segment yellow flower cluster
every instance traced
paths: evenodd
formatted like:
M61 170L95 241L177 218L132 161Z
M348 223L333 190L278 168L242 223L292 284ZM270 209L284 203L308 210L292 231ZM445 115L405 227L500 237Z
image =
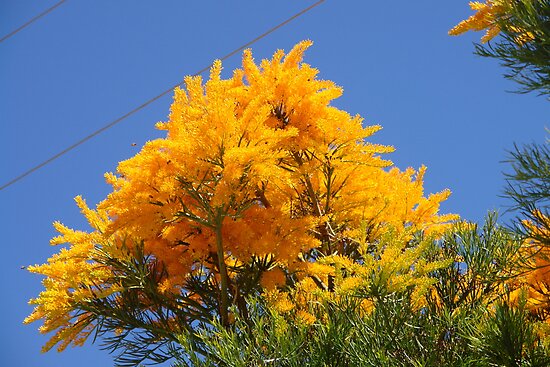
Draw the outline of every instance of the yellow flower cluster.
M418 243L412 242L411 230L407 229L401 232L397 232L393 229L388 229L375 244L369 243L358 244L358 250L361 254L361 261L355 261L349 257L335 254L323 257L312 263L305 263L301 271L296 272L299 281L295 287L289 292L282 290L269 292L270 300L278 312L283 313L295 312L297 317L312 309L316 308L320 301L328 301L337 302L344 299L350 295L363 295L365 304L363 308L367 313L372 310L372 299L390 294L411 291L411 304L416 310L426 305L426 296L435 280L428 275L435 270L444 268L452 264L452 259L443 259L427 261L424 256L433 245L434 237L427 236ZM377 246L373 252L373 245Z
M61 235L50 240L52 245L68 243L71 248L61 250L58 254L53 255L46 264L30 266L29 271L47 276L43 282L45 289L36 299L31 300L31 304L37 305L32 313L25 320L25 324L42 319L45 323L39 329L43 334L55 331L54 335L43 348L44 352L59 343L58 350L62 351L70 344L81 345L92 331L94 326L91 322L91 313L75 310L75 305L84 300L106 297L118 291L118 287L110 282L112 275L109 269L95 262L91 262L96 244L104 243L104 239L101 233L106 227L109 222L106 213L90 210L82 198L77 197L76 201L88 221L97 231L90 233L72 230L57 222L53 225Z

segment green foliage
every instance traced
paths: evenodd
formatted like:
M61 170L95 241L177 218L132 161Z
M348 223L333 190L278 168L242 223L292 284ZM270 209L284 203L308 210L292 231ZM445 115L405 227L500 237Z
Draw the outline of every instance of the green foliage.
M477 224L463 222L456 225L439 243L439 256L456 260L449 267L436 270L433 275L437 282L434 284L435 294L439 302L432 298L429 304L435 307L439 303L451 313L460 308L467 308L472 309L485 303L491 303L500 296L498 291L506 280L512 276L520 261L517 254L521 244L515 234L497 224L497 217L496 213L489 213L481 229Z
M273 365L298 366L299 359L303 354L303 348L308 337L307 329L287 322L282 316L267 309L261 298L248 301L250 308L248 320L238 315L231 328L224 327L220 322L215 321L211 327L200 328L193 333L182 334L179 339L182 349L177 366L196 367L232 366L237 367L270 365L268 363L277 363ZM200 343L200 350L196 349Z
M173 358L177 342L177 335L186 329L191 330L193 326L209 324L216 306L197 302L187 295L176 297L172 294L160 292L158 288L159 280L165 271L163 265L150 255L143 253L143 244L138 243L133 247L131 256L113 256L110 252L97 249L96 261L113 269L122 291L107 297L98 297L81 303L80 308L93 314L97 320L96 336L103 336L103 348L115 354L115 365L122 367L135 366L145 361L161 363ZM198 274L191 277L192 281L202 284L208 283L208 279ZM130 251L124 245L121 251Z
M511 308L507 303L499 303L496 308L494 316L487 319L485 324L475 331L469 336L473 351L480 356L479 362L488 366L495 366L518 367L522 366L537 367L545 367L550 365L550 356L549 351L542 346L534 330L534 325L530 319L528 313L521 304L518 308Z
M497 19L501 32L501 36L498 40L487 45L476 44L476 54L481 56L497 58L508 70L505 74L506 78L514 80L521 85L519 92L525 93L535 91L541 95L550 96L550 0L516 0L506 2L509 9L504 16Z
M479 366L483 367L496 366L514 367L525 366L547 366L550 360L550 351L540 344L530 315L520 304L517 308L506 303L506 283L513 274L519 242L512 232L497 225L495 215L490 215L482 229L474 225L459 224L442 239L435 242L434 249L425 256L435 259L442 257L456 259L450 267L433 271L436 281L434 290L424 306L416 307L411 301L412 289L396 292L383 291L389 287L364 287L362 293L335 301L321 301L313 310L317 319L312 325L305 325L288 316L273 311L260 299L249 300L249 319L238 316L234 325L228 328L218 324L179 336L182 349L176 367L232 367L265 366L292 367L358 367ZM374 301L373 309L365 309L364 300Z
M513 200L512 210L520 213L515 223L516 230L524 237L534 239L547 247L550 246L550 239L548 235L550 231L549 211L550 197L550 149L547 143L543 144L532 144L521 147L516 146L509 159L513 172L506 174L508 184L504 195Z
M205 357L194 350L194 346L186 336L179 338L184 350L174 367L240 367L263 366L296 367L367 367L468 366L484 367L495 366L515 367L524 366L547 366L550 360L549 350L540 345L533 330L533 326L524 310L516 310L500 304L493 315L479 308L474 312L452 315L430 315L412 310L406 297L393 295L378 304L375 313L362 317L353 299L343 304L325 304L330 316L325 322L319 322L309 327L290 323L276 313L252 313L250 325L239 319L236 329L228 330L218 323L213 329L201 330L197 334L204 344L209 355Z

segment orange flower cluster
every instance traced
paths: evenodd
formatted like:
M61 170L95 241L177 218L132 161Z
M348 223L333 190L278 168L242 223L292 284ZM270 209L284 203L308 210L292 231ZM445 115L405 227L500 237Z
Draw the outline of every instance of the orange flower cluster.
M486 30L485 34L481 39L482 43L486 43L500 33L500 28L496 22L497 17L505 13L506 9L505 4L505 0L486 0L486 4L476 1L469 3L471 9L477 12L467 19L462 21L456 26L449 31L449 35L460 35L470 30L477 31Z
M516 289L512 294L512 301L517 302L524 296L527 308L533 313L538 315L540 319L550 324L550 249L546 246L535 240L531 239L527 239L522 247L521 255L527 259L526 268L517 279L514 279L512 284ZM532 235L538 238L550 238L550 233L547 229L538 227L529 222L524 223L530 230ZM542 213L537 211L535 215L541 220L545 222L544 226L549 229L550 219Z
M425 167L417 173L410 169L403 172L396 169L384 170L390 163L379 158L378 154L392 152L393 148L369 143L363 140L381 128L377 126L362 128L362 119L331 106L330 101L343 93L332 81L316 80L317 70L301 62L304 50L312 44L308 41L298 44L285 58L283 51L277 51L272 60L265 60L257 67L249 50L244 53L243 70L236 70L230 79L221 79L221 63L216 62L204 87L200 77L186 79L187 91L177 89L169 120L157 126L168 131L167 138L148 142L140 153L119 165L118 174L106 176L115 189L98 207L108 212L113 219L109 233L122 232L145 242L145 248L167 264L170 276L180 277L188 273L193 263L206 258L214 251L214 227L221 224L224 251L245 262L252 256L273 255L277 262L291 268L298 260L298 255L327 243L327 235L312 235L316 229L329 225L353 237L364 222L371 223L374 235L382 224L396 227L413 226L419 229L434 230L453 217L437 215L439 203L449 195L448 190L425 199L422 184ZM222 222L216 223L221 212Z
M448 190L425 197L423 190L424 168L401 171L396 168L386 169L392 164L379 155L393 151L392 147L369 143L365 139L379 130L379 126L362 127L362 118L331 106L330 102L342 94L342 89L330 81L317 79L318 71L302 61L304 51L312 44L309 40L295 46L286 56L281 49L271 58L256 65L249 50L244 52L243 67L226 80L221 77L221 62L215 62L208 81L203 84L201 77L186 77L186 89L176 89L169 120L157 127L167 131L167 137L148 142L136 156L119 164L116 174L106 174L107 181L113 186L113 192L98 205L97 218L88 214L88 219L97 231L84 235L86 244L104 247L109 243L111 252L115 252L122 237L126 244L143 243L144 251L163 263L165 271L159 285L160 291L177 293L185 290L187 277L198 269L209 269L221 282L221 291L237 295L238 289L234 286L236 265L226 270L227 264L248 264L252 259L269 258L272 265L259 282L269 290L285 284L285 277L297 271L316 273L334 265L334 261L321 270L306 265L324 256L339 255L356 261L358 244L373 243L390 228L398 233L421 231L436 233L444 229L456 215L438 215L440 203L450 195ZM46 289L62 298L69 294L72 298L82 288L59 280L49 269L60 264L59 257L53 257L49 263L31 270L47 276ZM29 321L38 319L53 320L59 311L49 311L55 300L43 294L33 302L39 306ZM79 273L94 267L87 253L74 256L80 261L71 271ZM64 239L71 247L62 251L74 252L82 241L66 234ZM95 281L100 283L106 278L100 274ZM88 282L81 274L75 281ZM44 329L50 332L59 324Z
M469 3L471 9L477 12L467 19L462 21L448 32L451 35L459 35L471 30L476 31L486 30L485 34L481 39L482 43L486 43L494 38L501 32L501 28L497 22L498 19L510 19L510 0L486 0L486 3L475 1ZM507 29L515 34L514 39L517 45L521 46L529 42L534 40L534 35L530 32L515 26L507 25Z

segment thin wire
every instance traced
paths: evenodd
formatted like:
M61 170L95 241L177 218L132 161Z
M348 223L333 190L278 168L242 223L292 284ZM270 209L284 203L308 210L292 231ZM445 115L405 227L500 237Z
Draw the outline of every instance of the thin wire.
M174 88L181 86L184 82L180 82L147 101L106 125L97 130L76 142L39 164L35 166L1 186L0 191L10 186L60 157L96 136L112 127L169 93L173 92ZM276 26L272 28L236 49L220 58L222 62L239 52L282 27L324 2L326 0L320 0L299 12ZM206 71L211 68L213 64L211 64L191 75L196 76Z
M25 28L37 20L46 15L55 9L67 0L62 0L57 3L51 7L39 14L32 18L28 21L16 29L4 36L0 39L0 43L11 37Z

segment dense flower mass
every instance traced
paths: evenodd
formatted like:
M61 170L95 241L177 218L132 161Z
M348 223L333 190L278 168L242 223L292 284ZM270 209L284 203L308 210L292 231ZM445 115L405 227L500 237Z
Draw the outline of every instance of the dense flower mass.
M281 49L269 60L256 64L250 51L245 51L242 69L237 69L229 79L223 79L221 62L216 61L205 84L200 77L186 77L186 89L176 89L169 119L156 127L167 131L167 137L148 142L136 156L120 163L116 173L105 175L114 191L92 211L79 199L79 203L94 230L90 234L55 225L62 235L54 243L65 242L70 246L51 258L47 264L33 267L31 271L45 275L45 291L32 302L38 306L27 321L44 320L43 332L57 331L50 346L56 343L80 342L97 325L94 317L102 307L123 307L130 302L139 302L147 317L139 319L141 328L156 330L151 326L179 327L197 317L198 309L220 318L225 325L231 322L230 308L232 304L244 313L243 300L249 295L268 291L275 303L288 300L287 291L315 294L312 290L344 293L373 275L395 279L390 282L395 288L420 287L416 298L419 303L429 284L426 273L445 264L417 260L423 248L411 245L412 234L438 235L456 216L438 214L440 203L450 195L448 190L425 197L423 189L424 168L400 171L379 155L393 151L392 147L369 143L366 139L379 130L379 126L362 127L362 120L329 104L343 93L333 82L317 79L318 71L302 61L303 53L312 43L304 40L285 55ZM153 291L129 282L126 272L130 265L146 269L144 277L152 281ZM163 320L148 320L154 307L167 307L170 312L158 314ZM296 315L308 323L312 318L304 307L297 307ZM395 235L389 246L377 247L381 239L390 232ZM157 298L148 298L154 290L173 306L162 305ZM291 311L299 301L295 299L285 307Z
M383 224L401 228L406 225L433 230L451 218L437 216L439 202L449 196L446 191L426 199L423 195L422 183L424 167L417 173L411 169L404 171L381 169L391 164L377 155L394 149L363 141L381 128L377 126L362 128L360 116L352 116L328 104L331 100L341 95L341 90L331 82L316 79L317 70L299 62L309 42L297 45L283 60L284 52L278 51L270 61L264 60L260 67L255 66L250 51L245 52L242 70L237 70L231 79L221 80L219 62L212 68L210 80L203 86L200 77L186 79L187 92L177 89L169 121L157 126L168 131L168 137L148 143L138 155L120 164L117 175L107 175L115 191L98 207L114 218L108 232L123 232L144 241L146 248L174 267L170 274L187 274L194 261L205 259L214 249L215 227L222 226L224 250L244 262L254 255L272 254L280 262L290 266L297 261L298 254L322 246L328 235L324 232L312 237L312 231L338 227L338 233L355 238L362 223L369 223L373 237Z

